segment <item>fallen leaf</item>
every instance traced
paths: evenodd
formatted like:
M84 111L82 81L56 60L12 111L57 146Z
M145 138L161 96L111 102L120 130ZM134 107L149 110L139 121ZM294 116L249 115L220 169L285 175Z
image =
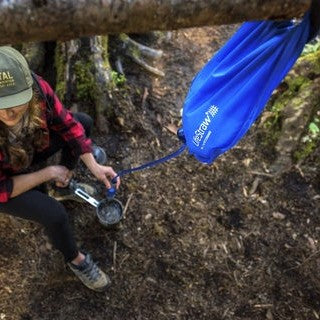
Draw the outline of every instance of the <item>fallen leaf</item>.
M161 125L162 125L162 116L159 114L157 114L156 117L157 122Z
M273 212L272 215L274 219L279 220L283 220L287 217L285 215L279 212Z
M268 308L266 315L266 319L269 320L273 320L274 318L271 310L269 309Z
M174 134L177 134L178 129L177 126L171 123L166 126L165 127L165 128Z
M314 239L313 239L310 237L308 237L308 242L309 246L312 250L313 251L317 251L317 247L315 242Z

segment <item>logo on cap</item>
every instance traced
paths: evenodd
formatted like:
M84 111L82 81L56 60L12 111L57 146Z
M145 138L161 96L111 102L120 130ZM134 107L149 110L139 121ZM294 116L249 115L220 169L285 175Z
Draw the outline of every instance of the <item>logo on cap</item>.
M8 87L13 86L15 85L15 81L13 77L10 72L11 71L0 71L0 88L4 87Z

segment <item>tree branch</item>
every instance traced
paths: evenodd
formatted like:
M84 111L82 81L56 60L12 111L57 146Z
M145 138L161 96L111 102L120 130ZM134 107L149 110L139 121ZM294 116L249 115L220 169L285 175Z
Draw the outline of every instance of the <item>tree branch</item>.
M271 19L283 19L301 16L309 7L311 0L207 0L49 0L0 0L0 44L10 44L34 41L63 40L63 41L80 37L102 34L139 33L154 30L168 30L209 25L229 24L252 20Z

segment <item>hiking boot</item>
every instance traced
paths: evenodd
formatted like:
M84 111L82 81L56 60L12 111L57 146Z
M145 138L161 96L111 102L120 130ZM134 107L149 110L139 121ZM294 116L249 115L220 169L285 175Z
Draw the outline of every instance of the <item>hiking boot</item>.
M58 201L67 201L67 200L71 201L75 201L81 203L85 203L86 201L75 194L69 187L64 188L60 188L55 186L48 191L48 195ZM96 188L84 183L77 183L77 187L81 188L84 191L89 195L94 197L97 193L97 192Z
M82 281L84 285L93 290L101 292L105 290L111 283L110 278L94 263L90 254L86 254L85 259L80 265L74 265L72 262L67 264L77 277Z
M97 163L101 165L105 165L107 161L107 156L104 150L100 147L94 144L92 146L92 153Z

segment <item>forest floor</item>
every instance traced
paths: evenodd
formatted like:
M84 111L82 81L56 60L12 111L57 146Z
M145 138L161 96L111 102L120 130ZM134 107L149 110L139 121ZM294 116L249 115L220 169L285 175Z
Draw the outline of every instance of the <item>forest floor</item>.
M263 143L264 133L257 123L237 146L210 165L203 165L186 153L171 161L151 169L124 176L117 197L126 207L124 220L117 229L109 230L98 223L93 206L65 202L80 246L90 252L112 279L112 285L105 293L96 293L83 286L65 266L61 254L51 249L40 225L0 215L0 320L54 320L58 319L97 320L103 319L124 320L144 319L165 320L224 320L273 320L289 319L304 320L320 319L320 215L319 208L320 180L319 167L314 167L320 150L298 166L294 166L277 176L268 175L267 169L274 159L274 155L266 150ZM148 44L165 52L157 67L166 73L165 78L155 78L131 63L124 64L128 82L113 97L114 117L107 135L95 135L95 140L106 148L112 167L119 170L161 157L177 149L180 143L173 131L181 125L180 110L192 79L204 64L234 31L234 27L224 27L181 30L173 33L171 39L150 40ZM83 168L79 168L78 180L87 180L101 189ZM256 177L260 177L259 184L255 185Z

